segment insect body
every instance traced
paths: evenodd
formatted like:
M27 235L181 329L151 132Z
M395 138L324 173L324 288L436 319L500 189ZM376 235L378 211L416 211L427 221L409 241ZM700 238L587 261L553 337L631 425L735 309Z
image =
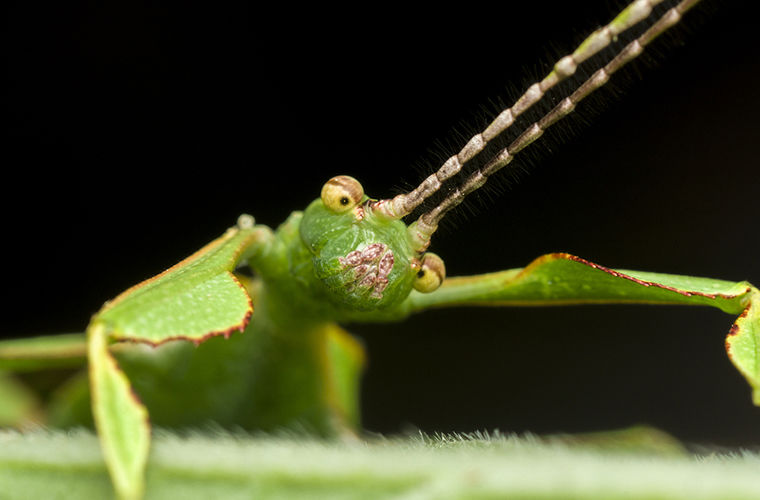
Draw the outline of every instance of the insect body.
M295 212L275 232L245 216L227 233L175 267L131 289L105 305L88 327L89 391L71 391L52 413L60 425L73 425L87 418L90 403L116 487L125 496L139 495L149 440L147 420L163 426L189 427L213 420L223 425L263 430L298 428L329 436L358 429L358 381L363 359L362 348L335 323L399 320L414 312L451 304L518 305L624 302L652 302L711 305L739 316L727 342L734 363L757 391L756 351L757 291L748 284L609 269L568 254L544 255L525 268L447 280L442 260L426 251L442 217L574 107L696 2L678 2L575 91L484 162L409 226L401 221L444 186L555 85L572 74L578 65L651 12L657 2L637 1L570 55L561 58L552 71L417 187L392 199L369 198L357 181L344 175L331 179L304 212ZM258 277L248 284L230 274L239 262L247 262ZM4 358L14 359L7 349Z
M410 248L407 226L399 221L388 220L372 212L370 199L360 194L345 204L333 204L333 194L324 189L322 198L314 201L303 213L296 212L274 233L265 227L252 225L249 216L241 217L237 231L251 231L255 239L248 261L259 277L251 286L256 318L245 335L233 335L221 342L211 339L196 346L167 346L148 353L139 347L136 354L125 348L118 360L136 384L138 393L149 394L146 405L163 409L153 420L164 425L198 425L208 420L266 430L290 427L331 435L350 430L358 424L358 374L363 356L360 347L333 322L402 319L409 311L408 297L414 288L429 293L442 283L445 272L442 261L433 254L421 254ZM326 183L327 188L340 181L362 190L357 180L342 175ZM183 366L176 374L164 367ZM162 367L151 371L150 366Z

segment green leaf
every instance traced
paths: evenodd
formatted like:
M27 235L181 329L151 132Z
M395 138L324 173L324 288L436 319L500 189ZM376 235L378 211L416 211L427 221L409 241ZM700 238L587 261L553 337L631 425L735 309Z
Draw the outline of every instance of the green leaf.
M711 453L701 456L660 451L656 448L633 448L628 444L601 447L597 441L587 445L568 445L566 440L496 435L416 437L400 439L379 439L361 442L332 442L270 438L223 434L182 437L157 431L147 471L146 499L286 499L423 498L468 499L472 498L567 499L668 499L672 500L717 499L736 500L760 498L759 457L756 453ZM94 436L85 432L57 433L32 433L0 432L0 496L11 500L33 498L109 498L107 474Z
M760 406L760 292L748 282L731 282L713 279L623 270L613 270L568 254L558 253L539 257L524 268L474 276L448 278L437 291L427 294L413 292L408 303L409 312L435 307L456 305L511 306L537 306L614 303L675 304L712 306L731 314L741 314L729 332L726 345L730 359L752 386L754 403Z

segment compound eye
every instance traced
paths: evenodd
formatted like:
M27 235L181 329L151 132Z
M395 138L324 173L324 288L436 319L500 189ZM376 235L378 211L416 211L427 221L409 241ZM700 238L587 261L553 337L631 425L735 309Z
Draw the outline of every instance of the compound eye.
M445 278L445 266L443 261L440 257L433 253L426 253L424 257L420 268L414 281L413 286L417 291L424 293L428 293L437 289Z
M333 212L342 213L351 209L361 202L364 195L363 189L360 183L355 179L349 176L342 175L334 177L324 184L321 193L321 199L324 205Z

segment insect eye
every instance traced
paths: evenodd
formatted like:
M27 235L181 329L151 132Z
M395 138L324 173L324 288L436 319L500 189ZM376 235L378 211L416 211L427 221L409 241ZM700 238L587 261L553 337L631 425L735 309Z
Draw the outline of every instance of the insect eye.
M422 261L421 267L416 276L413 286L416 290L424 293L428 293L437 289L445 278L445 266L443 261L440 257L433 253L426 253Z
M321 193L321 198L324 205L333 212L340 213L345 212L356 206L362 199L364 195L363 189L360 183L355 179L349 176L342 175L334 177L324 184Z

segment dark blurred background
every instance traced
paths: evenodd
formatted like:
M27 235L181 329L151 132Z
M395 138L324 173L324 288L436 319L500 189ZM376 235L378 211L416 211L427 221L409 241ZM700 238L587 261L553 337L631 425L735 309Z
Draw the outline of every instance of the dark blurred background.
M435 163L436 140L457 145L454 129L473 130L489 101L506 101L546 72L550 63L615 14L622 3L602 0L582 2L507 2L492 10L460 5L423 11L380 4L352 11L319 5L270 12L244 5L139 4L132 2L47 6L21 1L10 7L6 43L8 143L5 148L5 297L2 337L81 331L104 300L171 265L224 231L244 211L272 227L319 195L321 185L334 174L352 174L372 197L386 197L421 179ZM543 252L566 251L614 267L760 282L757 161L760 63L747 2L707 0L677 31L652 47L655 57L624 72L603 96L587 105L562 131L570 138L536 143L520 165L531 171L521 181L478 196L435 236L432 249L445 258L450 276L521 267ZM425 313L397 325L350 325L367 347L370 360L361 403L368 430L391 433L418 428L427 431L581 432L647 423L690 442L760 447L760 410L752 406L748 386L727 359L722 343L734 318L717 310L681 307L591 306L547 309L455 309Z

